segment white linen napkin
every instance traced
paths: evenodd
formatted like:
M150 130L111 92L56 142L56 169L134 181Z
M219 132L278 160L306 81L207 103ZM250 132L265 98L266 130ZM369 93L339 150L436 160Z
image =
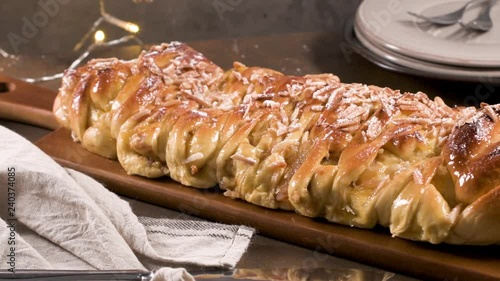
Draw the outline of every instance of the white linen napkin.
M250 243L254 230L248 227L227 225L207 222L137 217L132 211L128 203L109 191L96 181L79 172L61 167L35 146L17 134L0 126L0 200L2 224L0 228L0 269L8 269L8 253L10 248L7 242L12 230L7 227L12 218L8 211L8 199L15 204L15 217L20 228L23 224L31 230L82 260L91 267L97 269L150 269L155 264L171 267L182 265L194 265L208 267L234 267ZM53 268L49 260L45 259L44 254L37 251L35 245L31 245L17 233L16 238L16 269ZM183 270L165 268L157 272L155 280L190 279L189 275ZM15 195L8 195L9 184L14 179ZM15 176L9 181L9 168L15 168Z

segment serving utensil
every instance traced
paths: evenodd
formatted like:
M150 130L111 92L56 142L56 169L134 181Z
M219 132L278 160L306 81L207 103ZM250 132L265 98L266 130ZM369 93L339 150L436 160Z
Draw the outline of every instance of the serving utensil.
M127 281L147 281L151 280L154 274L154 271L139 270L17 270L13 273L8 271L0 271L0 281L7 280L22 280L45 281L78 281L82 280L93 281L110 281L114 280ZM233 274L234 270L199 270L195 271L189 271L190 274L196 277L196 279L205 279L207 278L229 276Z
M477 0L473 0L468 2L463 6L457 10L444 14L436 16L425 16L414 12L408 11L408 14L433 24L445 26L454 24L459 23L465 12L474 2L477 2Z
M138 270L16 270L15 274L7 271L0 272L0 280L24 280L49 281L65 280L69 281L78 280L90 280L94 281L101 280L106 281L115 280L134 281L132 280L143 281L151 280L153 273L148 271Z
M240 269L228 269L224 270L210 269L191 271L187 271L197 280L293 280L297 280L298 276L302 280L342 280L377 281L388 280L394 277L398 278L394 273L381 270L377 270L344 268L273 268L269 269L263 268L242 268ZM155 271L135 270L20 270L15 273L0 271L0 280L13 280L54 281L62 280L69 281L85 280L90 281L109 281L113 280L136 281L147 281L152 280Z
M467 29L481 32L485 32L490 30L493 26L493 22L490 16L491 7L492 8L496 1L494 0L488 0L486 6L481 12L476 19L470 21L466 23L459 21L460 25Z

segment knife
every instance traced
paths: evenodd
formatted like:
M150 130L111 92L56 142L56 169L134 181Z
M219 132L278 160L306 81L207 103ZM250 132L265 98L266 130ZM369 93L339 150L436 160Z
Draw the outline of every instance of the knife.
M9 271L3 270L0 273L0 280L23 280L46 281L56 281L60 280L71 281L81 280L94 281L110 281L114 280L137 281L147 281L151 280L155 272L154 271L140 270L17 270L13 273ZM198 270L196 271L189 271L190 274L197 277L197 279L220 277L229 276L233 275L233 270Z
M211 269L187 271L198 280L273 280L336 280L379 281L392 279L395 275L394 273L378 270L367 270L344 268L281 268L271 269L250 268L246 269L232 269L227 270ZM151 281L155 271L137 270L17 270L13 273L4 270L0 272L0 280L23 280L46 281L58 280L73 281L79 280L96 281L109 281L114 280L137 281Z
M0 280L26 280L47 281L66 280L70 281L75 280L90 280L94 281L103 280L131 280L146 281L151 280L154 272L139 270L16 270L15 273L8 271L0 271Z

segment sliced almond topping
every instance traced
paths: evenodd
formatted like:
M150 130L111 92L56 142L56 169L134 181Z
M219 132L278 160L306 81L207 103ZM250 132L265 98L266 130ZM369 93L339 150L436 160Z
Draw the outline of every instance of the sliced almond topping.
M485 105L481 104L482 108L484 108L485 112L486 115L491 118L492 121L496 123L499 119L498 120L498 116L494 110L490 105Z
M415 169L413 172L413 179L415 183L422 185L424 184L423 176L420 170L421 169Z
M280 107L280 103L270 100L265 100L263 103L265 107L272 108L278 108Z
M325 108L321 105L313 105L312 107L311 105L311 110L314 111L320 112L324 110L322 109Z
M186 158L182 163L183 165L190 164L203 158L204 156L204 154L200 152L198 152L196 153L191 155Z
M256 160L238 153L235 154L230 157L230 158L234 160L241 161L250 165L254 165L258 162Z

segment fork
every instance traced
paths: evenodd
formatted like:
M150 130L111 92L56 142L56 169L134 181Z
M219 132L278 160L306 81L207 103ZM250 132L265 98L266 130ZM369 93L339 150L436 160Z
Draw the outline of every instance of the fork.
M477 1L478 0L472 0L468 2L464 5L464 6L457 10L446 14L435 16L429 17L409 11L408 10L408 14L418 18L434 24L446 26L447 25L452 25L458 23L463 16L465 12L470 5Z
M488 0L487 5L484 9L478 16L477 18L469 22L465 23L459 20L459 24L463 27L472 30L480 32L484 32L488 31L493 27L493 23L490 16L490 12L492 7L495 3L497 1L493 0Z

